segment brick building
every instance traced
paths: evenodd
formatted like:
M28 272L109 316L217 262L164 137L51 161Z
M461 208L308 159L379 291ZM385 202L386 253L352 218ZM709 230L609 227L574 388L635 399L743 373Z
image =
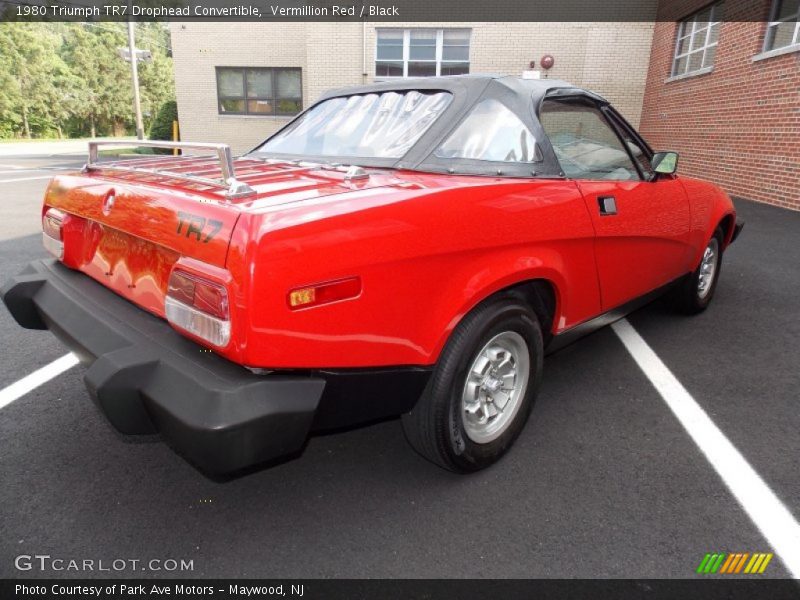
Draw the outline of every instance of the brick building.
M681 155L679 172L715 181L733 195L800 210L800 26L798 22L799 0L726 0L709 4L707 0L662 0L659 17L655 27L645 92L640 130L653 147L678 151Z

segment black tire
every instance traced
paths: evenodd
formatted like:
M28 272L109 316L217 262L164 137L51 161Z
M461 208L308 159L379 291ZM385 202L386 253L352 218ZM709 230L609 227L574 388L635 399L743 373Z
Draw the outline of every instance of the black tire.
M411 412L402 416L403 429L410 444L423 457L448 470L463 473L473 472L489 466L502 457L520 434L528 418L541 381L543 353L543 339L538 319L529 306L517 297L506 295L488 300L468 314L455 329L442 352L424 393ZM485 443L475 443L465 429L462 407L462 399L468 374L474 361L489 342L505 332L514 332L523 339L528 353L529 367L527 386L518 394L518 406L497 438Z
M724 233L721 228L717 228L707 245L707 249L716 244L717 260L713 278L706 293L700 293L700 280L703 263L702 257L697 269L686 276L676 289L673 296L674 304L679 311L690 315L697 314L705 310L713 298L722 267Z

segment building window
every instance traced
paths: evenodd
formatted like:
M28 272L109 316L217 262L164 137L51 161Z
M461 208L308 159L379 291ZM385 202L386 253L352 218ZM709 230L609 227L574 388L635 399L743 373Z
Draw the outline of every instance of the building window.
M722 3L718 2L702 10L679 22L678 35L672 69L672 76L679 76L699 71L713 66L717 46L722 8Z
M798 44L800 44L800 0L774 0L770 23L767 28L764 50L768 51Z
M295 115L302 110L302 95L301 68L260 68L216 67L218 103L218 113L229 115L254 115L258 116Z
M469 59L470 29L377 29L376 66L375 73L377 78L398 77L420 77L446 75L457 75L469 73Z

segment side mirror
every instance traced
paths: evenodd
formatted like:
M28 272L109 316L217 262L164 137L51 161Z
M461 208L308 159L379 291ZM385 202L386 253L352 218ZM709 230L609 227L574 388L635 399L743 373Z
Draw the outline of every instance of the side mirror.
M658 152L653 155L651 162L652 167L656 173L670 175L676 173L678 162L678 152L667 151L665 152Z

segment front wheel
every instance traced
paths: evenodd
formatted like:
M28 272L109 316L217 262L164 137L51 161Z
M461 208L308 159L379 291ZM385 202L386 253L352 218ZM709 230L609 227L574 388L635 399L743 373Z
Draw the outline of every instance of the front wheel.
M709 241L703 253L700 263L695 271L689 274L677 288L675 298L677 307L686 314L696 314L705 310L713 297L721 270L722 263L723 231L718 227L714 234Z
M528 418L541 379L543 348L542 333L536 316L527 305L515 297L508 296L489 300L465 317L453 333L441 355L425 391L413 410L402 417L403 430L412 447L425 458L446 469L458 472L472 472L493 464L508 450L522 430Z

